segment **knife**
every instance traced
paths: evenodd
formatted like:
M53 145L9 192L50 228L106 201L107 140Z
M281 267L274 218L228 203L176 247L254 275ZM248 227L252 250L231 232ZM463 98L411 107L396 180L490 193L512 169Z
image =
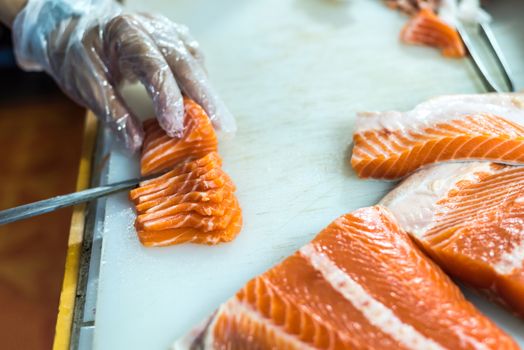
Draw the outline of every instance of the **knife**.
M155 174L149 176L127 180L120 182L105 185L80 191L43 200L28 204L23 205L0 211L0 225L6 224L46 213L62 208L82 203L128 189L133 188L141 182L158 176L162 174Z

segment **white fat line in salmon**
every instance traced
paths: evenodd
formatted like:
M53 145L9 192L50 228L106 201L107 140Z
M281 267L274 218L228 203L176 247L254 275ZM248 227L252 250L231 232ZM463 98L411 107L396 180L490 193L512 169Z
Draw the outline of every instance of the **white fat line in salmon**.
M410 325L402 322L393 312L393 311L367 293L365 289L342 270L335 265L324 253L318 252L312 244L308 244L299 250L300 254L306 258L316 270L320 272L327 282L357 309L364 315L369 322L394 339L408 348L413 349L441 350L446 349L433 340L426 337Z
M514 271L523 267L524 263L524 236L521 240L512 250L503 253L498 263L494 265L495 271L503 275L509 275Z

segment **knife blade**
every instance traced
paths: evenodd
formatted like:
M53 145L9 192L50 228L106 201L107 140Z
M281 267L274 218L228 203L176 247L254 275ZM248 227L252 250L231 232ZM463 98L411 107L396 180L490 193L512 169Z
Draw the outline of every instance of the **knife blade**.
M127 180L115 183L105 185L51 198L31 203L15 207L0 211L0 225L2 225L50 212L62 208L78 204L119 192L124 190L133 188L141 182L158 176L163 174L155 174L149 176Z

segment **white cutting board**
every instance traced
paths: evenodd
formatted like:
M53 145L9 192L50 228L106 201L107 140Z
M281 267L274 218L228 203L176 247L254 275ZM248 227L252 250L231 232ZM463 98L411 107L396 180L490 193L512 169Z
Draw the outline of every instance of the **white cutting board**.
M344 2L313 0L215 0L143 1L131 0L128 7L140 10L157 11L188 25L205 50L209 75L238 121L238 132L234 140L220 142L220 152L224 159L224 168L236 183L245 223L242 232L234 242L214 247L190 245L153 249L143 248L137 240L133 226L134 215L125 193L107 200L94 339L95 349L164 349L228 298L250 278L264 271L311 239L323 228L341 214L376 203L392 184L382 182L358 180L346 163L356 110L406 109L432 96L449 93L483 92L482 88L467 60L446 60L435 50L401 45L397 37L406 18L375 0L355 0ZM137 159L128 159L116 149L110 159L109 182L137 176ZM513 334L521 333L519 340L523 344L524 324L482 300L479 304ZM509 61L520 63L514 70L524 87L524 47L511 52ZM139 108L148 105L141 99Z

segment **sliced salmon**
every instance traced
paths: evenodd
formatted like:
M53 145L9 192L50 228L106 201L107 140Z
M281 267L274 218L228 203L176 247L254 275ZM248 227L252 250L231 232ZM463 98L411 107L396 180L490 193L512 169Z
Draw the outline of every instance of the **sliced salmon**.
M430 8L423 8L407 22L401 32L401 40L406 43L422 45L434 47L441 49L442 54L447 57L460 58L465 56L465 47L458 33L455 29L440 18Z
M505 166L487 162L437 164L414 174L383 199L381 203L393 212L400 224L441 267L455 277L489 294L491 298L503 304L516 314L524 317L524 167Z
M181 185L188 181L202 178L211 179L224 173L220 169L220 163L218 158L204 164L200 165L202 159L198 159L194 161L189 161L182 164L178 167L180 169L175 169L157 178L142 182L139 187L131 191L129 196L131 200L135 201L138 197L166 190L171 186Z
M155 247L187 243L192 243L212 245L229 242L235 238L242 228L242 216L239 211L232 219L229 225L224 229L203 233L199 229L191 228L182 228L157 231L150 231L144 230L140 231L138 236L140 241L144 246Z
M219 214L212 213L210 214L200 212L195 209L182 211L177 208L171 208L168 210L164 210L158 213L141 215L137 216L136 225L138 229L149 230L161 230L185 227L197 228L205 232L220 229L224 229L229 223L232 217L237 214L240 209L237 201L235 197L231 196L228 200L224 200L220 205L214 205L215 210L221 209ZM199 206L203 206L200 202Z
M176 165L181 161L191 158L199 158L209 153L217 151L217 137L210 120L202 108L192 100L184 98L185 113L184 130L183 135L179 138L171 138L166 134L155 119L151 119L145 122L144 126L145 134L143 145L141 163L141 171L143 175L152 174L168 169Z
M146 246L161 246L185 243L214 244L231 241L240 231L242 224L242 212L235 194L236 188L229 176L221 169L222 161L216 150L217 146L216 135L206 114L195 102L185 98L185 131L180 139L169 138L155 120L146 121L144 125L145 134L141 166L141 173L149 174L165 170L164 174L140 183L139 187L130 191L129 198L134 202L137 212L135 227L141 243Z
M481 94L448 96L432 99L417 106L409 112L382 112L360 113L357 118L351 164L359 176L364 178L393 179L400 178L427 164L444 161L473 160L488 160L496 162L524 165L524 94Z
M209 169L222 167L222 160L217 152L211 152L200 158L187 160L176 165L172 170L168 171L164 174L156 177L152 179L145 180L140 183L140 188L144 189L147 186L157 184L164 184L166 179L171 178L175 176L186 174L194 171L199 168ZM139 193L141 191L135 191Z
M338 218L324 230L310 243L265 273L253 279L217 310L204 325L175 344L175 349L435 349L518 349L516 343L463 297L460 291L442 271L422 253L399 227L389 211L381 206L361 209Z
M224 198L234 191L234 187L227 184L224 186L219 188L206 191L202 191L198 192L194 191L183 194L176 194L165 197L162 197L136 204L137 212L144 213L154 212L160 210L183 203L188 202L192 203L197 202L205 203L210 202L218 203L224 200Z

